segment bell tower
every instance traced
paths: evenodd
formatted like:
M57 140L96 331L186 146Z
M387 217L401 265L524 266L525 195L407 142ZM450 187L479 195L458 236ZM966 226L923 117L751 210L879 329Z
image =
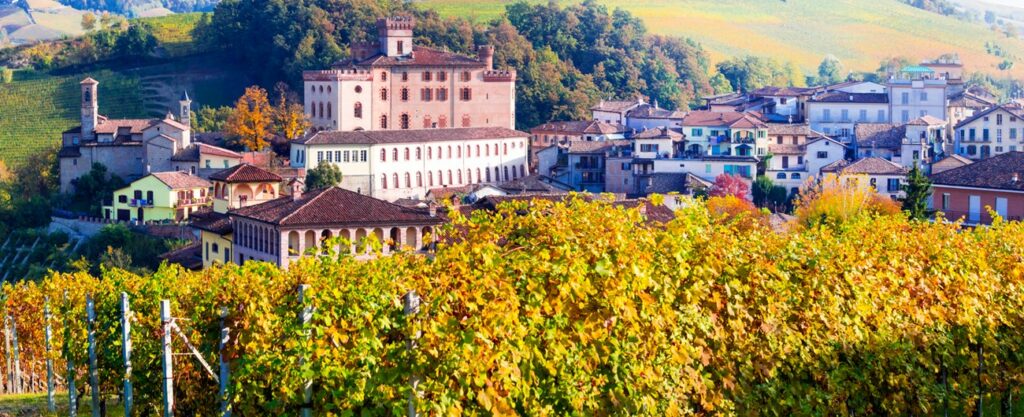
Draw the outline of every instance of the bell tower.
M82 136L83 140L87 138L93 138L96 126L98 122L98 82L91 78L87 78L80 82L81 88L81 122Z
M192 102L187 93L187 91L183 91L181 97L179 101L179 120L182 124L191 128L191 119L190 121L191 113L190 109L191 107L191 102Z
M404 56L411 54L413 50L413 31L415 24L414 18L407 16L396 16L389 18L383 18L378 20L377 25L381 53L389 57Z

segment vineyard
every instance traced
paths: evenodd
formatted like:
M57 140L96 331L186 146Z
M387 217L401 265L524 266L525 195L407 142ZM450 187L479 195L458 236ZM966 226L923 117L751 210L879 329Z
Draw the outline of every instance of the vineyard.
M640 209L628 209L603 201L576 199L566 202L515 202L465 218L455 214L432 258L403 253L364 262L342 254L303 260L285 272L262 262L195 272L167 266L148 277L110 269L100 275L55 274L42 281L4 285L5 338L3 383L8 392L45 390L48 359L60 394L54 400L65 409L73 403L119 409L130 403L132 415L161 415L165 401L165 361L169 361L175 415L220 415L222 403L239 416L283 415L360 416L406 415L411 406L419 415L741 415L745 416L898 415L1020 415L1019 399L1024 377L1024 224L998 222L990 228L962 229L956 224L907 221L903 215L862 215L813 227L795 225L786 232L774 231L753 212L711 209L699 202L683 209L667 224L649 223Z
M0 282L15 281L28 277L45 275L46 271L54 269L65 264L76 251L83 239L69 239L68 235L61 233L50 234L31 230L19 230L5 237L0 246Z
M0 85L0 158L9 164L20 162L26 155L59 145L61 132L79 123L81 94L78 83L89 75L100 81L99 92L102 98L101 113L110 117L134 117L143 116L143 102L139 90L139 78L108 70L101 70L87 73L56 76L26 71L16 71L14 82Z

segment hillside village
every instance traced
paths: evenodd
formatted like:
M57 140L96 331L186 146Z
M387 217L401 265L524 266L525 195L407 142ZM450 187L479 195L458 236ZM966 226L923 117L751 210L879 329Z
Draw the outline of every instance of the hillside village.
M1024 181L1024 103L998 103L992 93L965 81L962 61L947 58L899 68L885 82L851 81L812 87L772 86L749 91L704 97L702 110L670 110L641 98L603 100L592 108L589 120L549 121L524 132L515 130L515 68L494 68L493 58L498 45L480 45L474 57L414 44L416 21L406 16L378 20L378 41L352 44L353 57L324 69L303 72L302 104L310 129L287 145L287 154L277 159L263 152L237 152L225 148L222 134L192 132L189 92L182 92L178 110L156 119L110 119L104 116L96 79L81 81L81 125L64 132L59 155L61 192L72 192L77 179L99 163L109 172L132 182L105 200L98 222L191 224L195 242L165 257L194 269L226 262L268 261L284 267L331 237L341 237L351 244L347 251L368 250L356 244L370 235L385 243L384 254L403 247L429 251L431 231L446 220L445 210L487 209L503 199L562 198L570 193L609 193L622 204L650 206L649 217L671 218L671 206L650 205L649 195L705 196L726 181L741 181L750 200L757 178L771 187L759 203L785 218L787 209L805 185L828 178L866 188L894 201L904 197L908 176L916 169L934 181L930 207L971 224L989 224L988 206L1006 220L1024 217ZM326 166L337 167L342 177L335 187L305 187L307 172Z

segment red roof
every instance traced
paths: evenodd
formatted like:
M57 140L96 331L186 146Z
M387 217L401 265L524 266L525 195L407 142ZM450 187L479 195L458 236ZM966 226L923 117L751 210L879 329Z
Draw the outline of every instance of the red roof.
M683 118L682 125L687 126L721 127L738 128L767 128L767 124L757 117L748 113L734 112L693 111Z
M357 62L349 61L340 62L334 65L335 68L352 66L359 67L386 67L445 66L470 67L483 68L487 63L472 57L423 46L414 46L411 54L407 55L390 57L379 53L366 59Z
M207 188L211 186L209 182L197 176L195 176L185 172L158 172L150 174L173 190L177 189L196 188Z
M249 164L241 164L230 168L211 174L209 179L231 183L275 182L283 181L282 177L278 175Z
M429 224L440 224L442 219L430 216L426 210L405 207L336 187L330 187L305 193L296 200L291 196L285 196L260 204L237 209L230 212L232 216L248 218L267 223L283 226L330 225L374 226L378 225Z

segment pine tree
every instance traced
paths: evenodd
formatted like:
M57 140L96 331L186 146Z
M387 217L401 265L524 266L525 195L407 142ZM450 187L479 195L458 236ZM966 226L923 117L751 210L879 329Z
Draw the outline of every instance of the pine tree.
M902 210L908 213L910 219L922 220L927 218L930 214L927 203L931 193L931 188L932 184L930 180L915 163L908 174L906 183L902 186L905 196L902 200Z

